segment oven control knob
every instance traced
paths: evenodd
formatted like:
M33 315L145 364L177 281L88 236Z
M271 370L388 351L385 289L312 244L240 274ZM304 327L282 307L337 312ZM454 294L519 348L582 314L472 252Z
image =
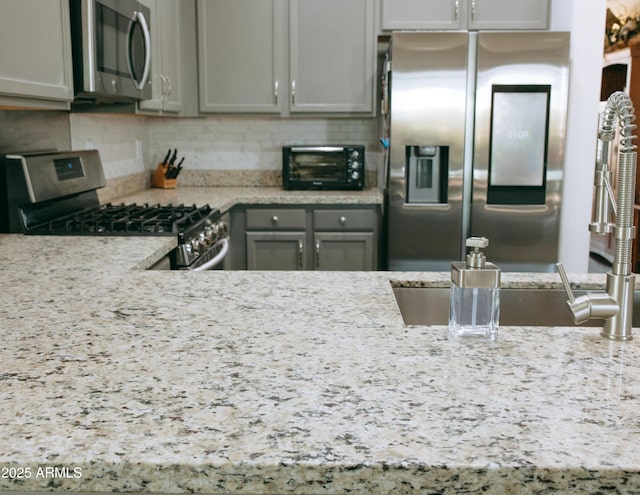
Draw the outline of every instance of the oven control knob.
M351 154L352 159L357 160L359 158L359 154L357 150L356 152L355 149Z
M194 254L199 255L203 253L204 251L204 247L203 242L199 239L195 239L191 241L192 251Z
M207 245L210 246L215 242L216 238L216 227L214 226L208 226L205 228L204 237L205 235Z
M351 178L354 180L356 180L360 178L360 174L356 171L355 171L351 174Z
M211 231L204 231L206 232L201 233L199 237L203 246L205 249L209 247L213 244L213 241Z
M360 163L357 161L353 161L351 165L352 169L355 170L359 169L360 167Z

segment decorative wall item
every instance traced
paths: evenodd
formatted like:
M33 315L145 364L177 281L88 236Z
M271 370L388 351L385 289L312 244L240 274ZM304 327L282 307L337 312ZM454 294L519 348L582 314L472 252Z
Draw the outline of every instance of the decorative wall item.
M640 0L608 0L607 5L605 33L605 52L613 51L621 49L631 44L640 43L640 4Z

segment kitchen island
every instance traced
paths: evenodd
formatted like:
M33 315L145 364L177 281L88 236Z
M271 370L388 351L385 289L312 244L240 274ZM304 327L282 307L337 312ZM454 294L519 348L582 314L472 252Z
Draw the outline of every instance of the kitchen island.
M174 237L55 237L0 235L0 267L3 271L0 305L4 342L1 350L0 401L4 427L0 432L0 490L23 491L261 493L640 493L640 355L636 341L621 343L604 341L596 328L502 327L497 343L450 341L446 327L404 326L391 286L447 286L447 273L333 272L158 272L144 271L177 245ZM224 212L243 204L382 204L380 191L342 192L284 191L279 188L193 188L153 189L121 198L114 202L208 204ZM503 287L544 287L560 285L556 274L503 274ZM582 288L593 289L603 284L604 276L570 276Z
M334 272L152 272L139 269L158 248L154 241L146 248L138 244L124 267L113 269L108 252L119 253L136 238L102 240L101 266L70 269L65 253L78 255L83 240L49 236L49 249L60 254L50 259L46 270L31 257L23 235L0 236L0 259L4 259L0 310L3 332L0 408L4 422L0 434L0 491L271 493L640 493L640 355L637 340L624 343L604 341L595 328L502 327L496 344L449 340L446 327L404 326L394 298L391 285L444 285L449 277L444 273ZM505 286L558 284L555 275L504 274ZM603 281L600 275L580 277L583 286ZM21 246L18 262L10 263L14 246ZM94 251L96 239L85 239Z

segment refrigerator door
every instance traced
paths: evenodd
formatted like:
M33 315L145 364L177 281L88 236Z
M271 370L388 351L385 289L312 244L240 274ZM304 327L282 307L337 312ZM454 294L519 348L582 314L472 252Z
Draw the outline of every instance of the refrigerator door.
M390 144L387 197L388 205L387 228L387 250L389 270L449 270L452 261L459 258L462 232L462 181L464 152L468 43L467 33L409 32L393 32L391 43L390 120Z
M569 34L558 32L479 32L478 37L475 130L473 157L473 184L471 212L471 235L491 238L491 260L504 270L533 271L553 271L557 260L568 90Z

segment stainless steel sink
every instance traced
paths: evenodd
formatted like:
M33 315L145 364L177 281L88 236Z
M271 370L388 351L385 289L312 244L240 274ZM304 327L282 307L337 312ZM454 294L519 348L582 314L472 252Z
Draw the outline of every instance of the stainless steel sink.
M566 304L567 296L563 289L529 289L501 288L500 293L500 318L499 322L501 326L575 326L569 309ZM415 288L393 287L394 294L405 324L410 325L447 325L449 313L449 288L441 287ZM640 327L640 291L635 291L634 303L633 327ZM590 320L579 326L602 326L604 320ZM576 296L584 294L588 291L574 291Z

